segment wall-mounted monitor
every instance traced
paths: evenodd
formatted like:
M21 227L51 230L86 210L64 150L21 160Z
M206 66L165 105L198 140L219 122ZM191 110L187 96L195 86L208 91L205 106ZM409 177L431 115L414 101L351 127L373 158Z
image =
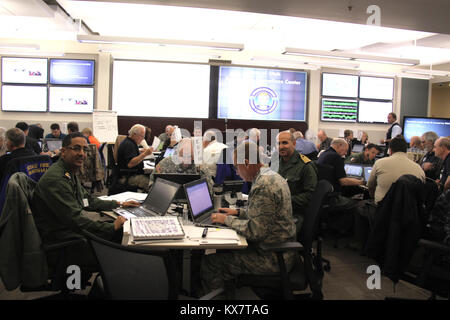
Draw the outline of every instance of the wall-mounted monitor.
M321 111L321 121L349 122L357 122L358 105L358 101L351 99L340 99L322 98Z
M14 111L37 112L47 112L47 86L23 86L7 85L3 85L2 88L1 97L2 103L1 107L2 111Z
M291 121L305 121L306 107L307 81L307 73L283 70L237 67L229 67L221 66L219 72L218 95L218 118L223 119L270 120Z
M356 75L339 74L327 73L322 73L322 96L345 97L354 98L358 98L358 76Z
M74 87L49 87L49 112L83 113L92 113L94 106L94 88Z
M139 61L115 60L113 66L112 109L119 115L137 116L207 118L209 114L210 74L210 66L198 64L171 63Z
M48 78L47 74L48 64L48 60L44 58L22 58L6 57L2 57L2 82L5 83L30 84L47 84Z
M360 86L359 97L363 99L372 99L389 100L393 100L394 84L394 78L384 78L376 77L360 76Z
M436 118L420 117L404 116L403 121L403 134L407 142L410 142L411 136L417 136L421 137L425 132L432 131L436 133L440 137L445 137L450 136L450 118Z
M94 77L95 61L93 60L50 59L50 84L55 85L94 85Z
M368 101L364 100L359 100L358 122L373 123L388 123L387 120L388 114L392 112L393 108L393 102Z

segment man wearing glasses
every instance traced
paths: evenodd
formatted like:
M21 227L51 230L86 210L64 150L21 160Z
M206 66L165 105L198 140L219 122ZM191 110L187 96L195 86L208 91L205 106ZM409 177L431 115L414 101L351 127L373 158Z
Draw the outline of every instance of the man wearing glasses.
M137 187L146 191L148 191L149 183L149 176L144 174L144 167L143 160L154 152L152 146L140 153L139 149L139 145L145 137L146 127L136 123L129 131L128 137L124 139L118 148L117 159L119 169L133 169L137 172L128 177L128 185ZM119 181L123 185L126 181L126 177L122 177Z
M49 168L36 185L32 201L32 212L43 243L47 244L69 239L80 238L82 230L86 230L98 236L111 241L120 242L122 237L122 226L125 220L123 217L118 217L113 223L101 221L94 221L83 215L83 211L111 210L121 205L125 207L132 207L139 206L138 202L132 201L122 202L101 200L91 196L82 186L76 174L84 164L88 147L84 137L80 132L69 134L63 141L60 159ZM87 244L83 244L76 247L71 247L66 257L70 263L80 266L83 270L96 271L96 260ZM48 255L48 265L53 265L55 257Z

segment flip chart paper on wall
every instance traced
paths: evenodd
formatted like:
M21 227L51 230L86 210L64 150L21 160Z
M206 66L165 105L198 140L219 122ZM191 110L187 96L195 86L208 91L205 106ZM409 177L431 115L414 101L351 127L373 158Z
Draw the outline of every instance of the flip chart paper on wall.
M93 112L93 133L96 138L101 142L107 142L114 143L118 134L117 112L113 111L101 111L97 110Z

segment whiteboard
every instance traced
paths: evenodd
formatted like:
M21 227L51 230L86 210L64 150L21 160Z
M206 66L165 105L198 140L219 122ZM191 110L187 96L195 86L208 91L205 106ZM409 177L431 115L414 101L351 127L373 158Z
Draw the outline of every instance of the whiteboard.
M114 111L103 111L95 110L93 113L93 133L96 138L101 142L107 142L114 143L118 134L118 130L117 113Z

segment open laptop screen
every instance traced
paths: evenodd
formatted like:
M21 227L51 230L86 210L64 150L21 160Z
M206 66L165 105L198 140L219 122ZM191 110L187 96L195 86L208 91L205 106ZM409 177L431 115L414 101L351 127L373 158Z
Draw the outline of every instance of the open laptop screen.
M204 213L212 209L213 209L213 205L211 197L209 191L207 182L204 178L194 182L185 185L185 189L187 197L194 219Z
M60 149L62 146L62 140L46 140L47 146L49 151L52 151Z
M174 197L180 186L180 185L173 182L162 179L157 179L154 183L148 195L143 204L145 208L164 215L167 211Z
M371 165L370 167L364 167L364 181L366 181L366 183L369 179L372 169Z
M350 176L361 177L363 176L363 167L360 165L349 164L345 164L344 169L345 167L346 174Z

